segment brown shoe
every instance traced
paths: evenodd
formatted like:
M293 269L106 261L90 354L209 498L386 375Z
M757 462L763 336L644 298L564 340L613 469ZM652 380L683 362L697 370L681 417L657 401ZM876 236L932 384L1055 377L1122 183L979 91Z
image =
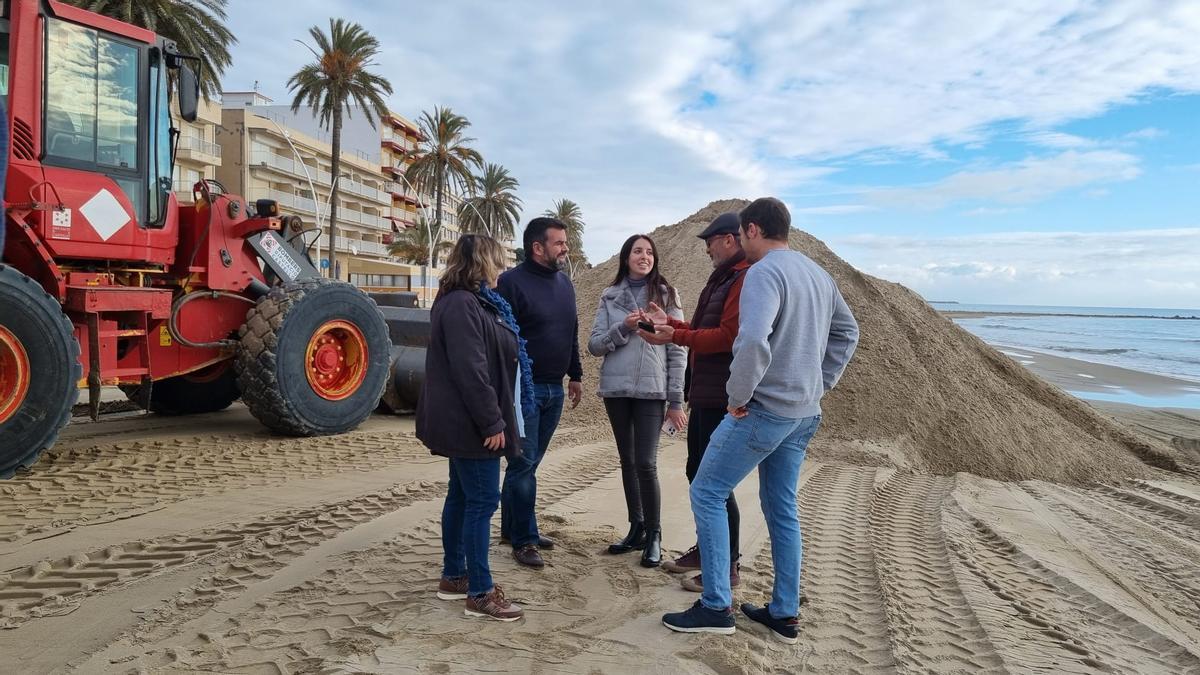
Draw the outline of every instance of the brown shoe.
M513 550L513 556L517 563L536 569L540 569L544 567L545 563L538 549L535 545L527 545L519 549Z
M462 600L468 598L468 578L465 576L452 578L442 577L439 582L437 596L440 600Z
M681 584L682 588L689 591L699 593L703 592L703 588L702 575L695 575L697 576L682 579ZM740 586L740 563L732 563L730 575L730 588Z
M515 621L523 617L523 609L518 605L506 599L500 586L496 584L492 591L482 596L476 597L467 597L464 612L466 616L473 617L489 618L506 622Z
M695 571L699 571L701 567L700 553L697 546L693 546L682 555L674 560L668 560L663 563L663 568L670 572L681 573Z

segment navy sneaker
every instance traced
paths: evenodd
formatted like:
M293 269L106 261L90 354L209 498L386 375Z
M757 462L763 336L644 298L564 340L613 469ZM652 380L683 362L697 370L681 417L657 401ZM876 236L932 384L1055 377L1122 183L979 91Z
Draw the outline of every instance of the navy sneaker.
M797 617L781 618L773 618L766 606L760 607L747 603L741 605L741 612L752 620L765 626L770 629L774 637L785 644L796 644L798 640L798 630L799 622Z
M665 626L674 631L689 633L701 633L734 634L736 630L734 616L730 607L723 610L715 610L704 607L700 601L696 601L692 607L683 612L664 614L662 621Z

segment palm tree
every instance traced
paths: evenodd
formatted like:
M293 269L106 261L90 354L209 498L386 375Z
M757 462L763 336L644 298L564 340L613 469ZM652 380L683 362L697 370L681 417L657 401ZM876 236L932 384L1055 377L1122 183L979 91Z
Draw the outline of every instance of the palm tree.
M430 242L432 233L428 223L424 217L420 217L415 226L403 230L397 234L388 249L389 254L409 264L425 266L429 264L430 254ZM437 243L436 252L445 252L453 247L453 243L446 241Z
M394 91L388 80L369 71L379 51L379 42L357 23L349 23L339 18L330 18L328 35L317 26L310 27L309 34L318 48L308 47L317 60L306 65L289 78L288 88L296 93L290 109L296 113L302 105L314 110L324 128L331 129L331 175L337 178L340 174L343 114L349 116L354 108L360 109L372 127L376 116L383 117L389 113L383 96ZM329 248L330 270L336 270L335 256L337 232L336 223L339 188L335 178L329 197Z
M423 112L418 122L421 139L416 148L405 152L401 158L401 162L410 162L405 171L405 177L421 193L433 196L435 201L433 241L440 240L443 223L443 205L448 194L455 192L462 194L468 192L473 184L472 168L480 168L483 163L481 155L468 145L476 139L463 135L470 124L468 120L445 107L435 107L433 113ZM436 251L432 263L436 268L437 260Z
M463 201L458 210L459 225L463 232L481 233L503 240L513 240L516 225L519 220L521 201L513 192L519 187L519 182L511 176L506 168L500 165L489 163L484 167L484 173L474 178L474 194Z
M582 236L585 226L582 216L582 212L578 204L565 198L554 201L554 208L544 211L543 216L554 218L565 224L567 228L567 239L569 250L568 259L570 275L573 279L577 270L581 265L585 267L589 265L586 255L583 249Z
M180 53L198 57L202 65L199 75L201 91L206 99L211 99L220 92L220 80L225 68L232 62L228 49L238 41L225 25L227 0L140 0L133 2L126 0L66 0L69 4L153 31L160 36L174 41Z

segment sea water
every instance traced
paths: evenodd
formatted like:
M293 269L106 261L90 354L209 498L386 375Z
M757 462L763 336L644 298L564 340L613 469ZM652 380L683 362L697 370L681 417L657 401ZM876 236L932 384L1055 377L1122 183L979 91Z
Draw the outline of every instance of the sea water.
M968 304L933 302L933 308L944 311L988 313L981 317L953 317L956 323L990 344L1024 348L1065 357L1200 382L1200 309L1122 308ZM1165 401L1136 401L1116 393L1106 396L1081 392L1072 392L1084 398L1105 398L1153 405L1172 404ZM1200 396L1185 396L1188 400L1174 403L1191 407L1200 406Z

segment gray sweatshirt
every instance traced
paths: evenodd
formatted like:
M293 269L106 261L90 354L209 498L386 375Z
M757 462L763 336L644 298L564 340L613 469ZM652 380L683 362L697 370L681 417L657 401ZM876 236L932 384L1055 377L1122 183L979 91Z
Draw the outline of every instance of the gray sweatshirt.
M802 253L785 249L771 251L746 272L740 303L739 332L734 344L727 391L731 408L743 406L753 399L770 412L784 417L797 419L820 414L820 398L838 382L859 341L857 323L830 275Z

